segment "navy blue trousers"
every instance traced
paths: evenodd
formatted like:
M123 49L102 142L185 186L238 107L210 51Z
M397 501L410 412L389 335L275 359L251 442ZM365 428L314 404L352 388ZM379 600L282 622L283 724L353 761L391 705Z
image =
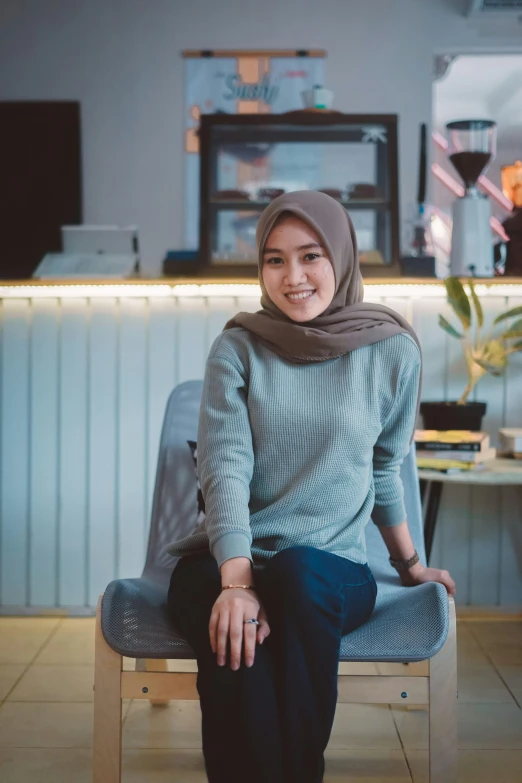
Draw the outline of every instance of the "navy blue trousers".
M324 753L331 733L337 701L337 678L341 637L368 621L375 605L377 585L369 567L309 546L295 546L275 553L262 572L254 573L254 584L266 611L271 632L262 645L256 644L254 666L246 668L243 658L238 671L230 670L228 645L226 665L220 667L210 645L208 627L212 608L221 591L221 576L215 560L210 553L184 556L178 563L171 576L168 602L173 622L194 650L198 665L197 685L202 716L202 742L208 783L321 783L324 772Z

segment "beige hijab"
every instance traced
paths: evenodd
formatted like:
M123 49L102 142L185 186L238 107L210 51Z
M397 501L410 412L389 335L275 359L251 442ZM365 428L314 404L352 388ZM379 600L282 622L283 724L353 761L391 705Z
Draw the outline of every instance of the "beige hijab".
M338 201L323 193L309 190L287 193L273 200L261 214L256 233L258 252L258 278L262 292L261 303L262 309L254 313L239 312L225 324L223 331L240 325L252 332L268 348L291 362L302 363L323 361L337 357L403 332L411 334L421 351L419 340L411 326L402 316L386 306L363 302L364 288L360 271L356 235L350 216ZM335 277L335 293L329 306L317 317L307 322L295 322L278 308L268 296L262 277L263 251L268 236L279 216L287 210L304 221L319 235L332 263ZM420 401L420 382L417 403L417 414Z

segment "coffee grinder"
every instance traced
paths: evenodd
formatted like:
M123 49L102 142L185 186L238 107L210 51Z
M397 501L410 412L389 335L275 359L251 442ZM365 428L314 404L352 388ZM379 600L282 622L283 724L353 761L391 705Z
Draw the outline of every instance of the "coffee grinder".
M464 195L453 202L453 224L450 263L450 272L451 276L494 277L494 257L490 224L491 210L489 198L478 191L477 181L496 154L497 124L490 120L462 120L448 123L446 127L448 135L448 156L464 183L465 191Z

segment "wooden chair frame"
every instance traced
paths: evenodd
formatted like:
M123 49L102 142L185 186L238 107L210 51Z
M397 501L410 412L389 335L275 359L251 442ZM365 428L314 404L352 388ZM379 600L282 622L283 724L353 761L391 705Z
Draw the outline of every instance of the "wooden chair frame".
M457 783L457 675L456 616L454 599L449 597L450 624L447 639L440 652L426 662L406 664L406 676L338 674L338 702L364 704L405 704L427 708L429 712L429 783ZM123 671L123 657L107 644L101 631L101 596L97 607L95 641L93 783L121 783L122 731L122 698L149 699L152 704L163 704L171 700L198 700L195 672L168 672L166 660L136 659L136 671Z

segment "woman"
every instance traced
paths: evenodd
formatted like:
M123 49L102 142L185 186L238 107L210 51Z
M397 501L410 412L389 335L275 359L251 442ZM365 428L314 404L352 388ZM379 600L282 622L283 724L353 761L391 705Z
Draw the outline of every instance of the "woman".
M335 715L340 639L367 621L375 605L377 586L366 560L364 529L371 517L379 527L393 560L409 562L409 569L400 572L405 585L440 580L452 594L456 586L447 572L424 567L416 558L406 519L399 469L412 441L419 401L421 359L417 336L403 318L384 306L362 303L363 293L354 228L346 210L330 196L312 191L299 191L276 198L261 215L257 231L262 311L236 314L213 343L206 364L198 432L198 471L207 514L203 529L169 547L170 553L183 556L172 573L168 599L173 621L197 655L204 758L209 783L322 783L325 753Z

